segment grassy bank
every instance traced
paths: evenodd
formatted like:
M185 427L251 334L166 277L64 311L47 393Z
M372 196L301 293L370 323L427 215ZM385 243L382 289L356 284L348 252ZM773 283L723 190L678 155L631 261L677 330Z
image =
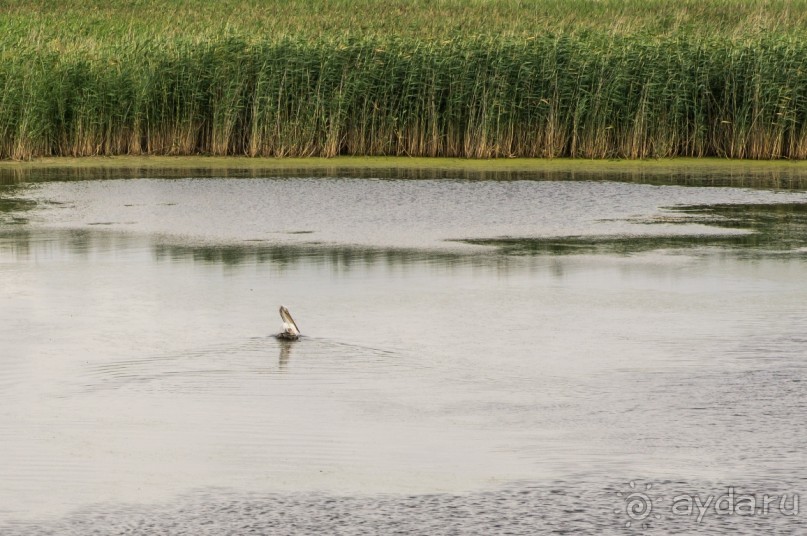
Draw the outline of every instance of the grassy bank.
M6 2L0 11L0 158L25 159L44 156L131 155L222 155L281 156L392 155L466 157L540 157L629 158L689 156L804 159L807 152L807 1L754 2L735 0L696 2L571 1L377 2L367 0L255 2L220 0L213 2L112 2Z
M807 179L807 161L737 160L710 158L688 158L633 160L565 159L474 159L434 157L369 157L357 156L286 158L229 156L175 156L143 155L138 156L87 157L51 157L20 161L0 160L0 173L31 171L81 169L140 170L145 172L156 169L225 171L229 170L284 171L290 169L309 170L350 169L381 170L385 169L499 172L556 172L625 173L650 172L664 175L686 173L713 174L760 174L799 175Z
M352 177L406 179L529 180L611 180L652 184L741 187L803 190L807 188L807 161L736 160L709 158L685 158L642 160L540 159L479 159L416 157L380 157L288 158L189 156L118 156L114 157L53 157L22 161L0 161L0 186L43 181L139 178L146 177L161 178L214 177L247 178L274 177Z

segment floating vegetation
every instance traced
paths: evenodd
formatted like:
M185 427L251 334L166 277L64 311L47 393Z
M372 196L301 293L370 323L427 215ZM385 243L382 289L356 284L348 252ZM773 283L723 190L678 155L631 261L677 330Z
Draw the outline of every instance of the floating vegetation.
M474 239L463 241L473 244L499 247L503 253L520 255L531 254L565 255L574 254L632 254L655 250L718 246L751 247L759 246L759 238L752 234L722 235L717 234L711 235L705 234L685 235L620 235L519 238Z
M8 188L0 187L0 224L9 224L16 225L28 223L28 220L23 214L37 206L34 201L27 199L10 196L9 193L13 194L15 190Z
M738 250L753 250L759 252L779 251L804 253L807 249L807 203L784 203L780 204L733 204L670 206L669 211L687 216L660 216L657 221L646 219L635 222L643 224L661 223L676 225L704 224L734 231L730 233L607 235L544 237L507 237L488 239L468 239L461 242L479 245L494 246L504 253L518 255L533 255L544 254L557 255L602 253L631 254L656 250L716 247Z

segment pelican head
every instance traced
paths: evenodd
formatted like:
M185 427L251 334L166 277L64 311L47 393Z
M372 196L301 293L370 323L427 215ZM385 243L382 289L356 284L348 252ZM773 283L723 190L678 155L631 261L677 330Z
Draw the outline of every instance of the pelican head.
M280 305L279 313L283 322L282 327L282 331L275 336L279 339L288 340L297 340L300 335L300 331L286 307Z

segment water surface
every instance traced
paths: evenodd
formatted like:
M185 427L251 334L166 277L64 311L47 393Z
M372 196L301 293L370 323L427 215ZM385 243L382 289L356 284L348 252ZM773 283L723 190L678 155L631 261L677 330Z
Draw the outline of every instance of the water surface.
M0 193L0 277L3 281L0 332L0 480L0 526L5 534L165 533L170 534L273 533L539 533L557 530L594 534L640 531L644 522L656 533L802 533L802 517L787 511L744 517L713 513L700 520L670 513L670 499L676 495L737 493L792 495L805 491L804 429L806 336L805 193L794 191L583 180L415 180L337 177L189 178L33 182L7 186ZM294 344L274 340L280 303L290 307L306 337ZM637 489L654 501L652 514L637 520L627 515L625 495Z

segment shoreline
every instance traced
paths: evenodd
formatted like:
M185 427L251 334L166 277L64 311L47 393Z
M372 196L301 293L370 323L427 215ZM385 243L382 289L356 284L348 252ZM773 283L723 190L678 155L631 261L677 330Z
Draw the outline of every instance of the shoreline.
M473 159L434 157L376 156L356 156L285 158L233 156L100 156L96 157L51 157L20 161L12 160L0 160L0 172L16 172L65 169L125 170L130 169L159 170L205 169L214 170L282 170L369 169L444 170L491 172L555 172L564 171L587 172L667 173L674 172L793 172L807 175L807 161L732 159L709 157L703 158L621 159L541 158Z
M715 158L682 158L635 160L597 160L566 158L548 159L474 159L427 157L341 157L272 158L202 156L118 156L114 157L55 157L21 161L0 161L0 185L11 185L35 182L151 178L169 179L190 178L229 178L249 179L276 176L291 178L310 178L349 177L371 179L438 180L611 180L659 185L764 188L783 190L807 190L807 161L734 160Z

